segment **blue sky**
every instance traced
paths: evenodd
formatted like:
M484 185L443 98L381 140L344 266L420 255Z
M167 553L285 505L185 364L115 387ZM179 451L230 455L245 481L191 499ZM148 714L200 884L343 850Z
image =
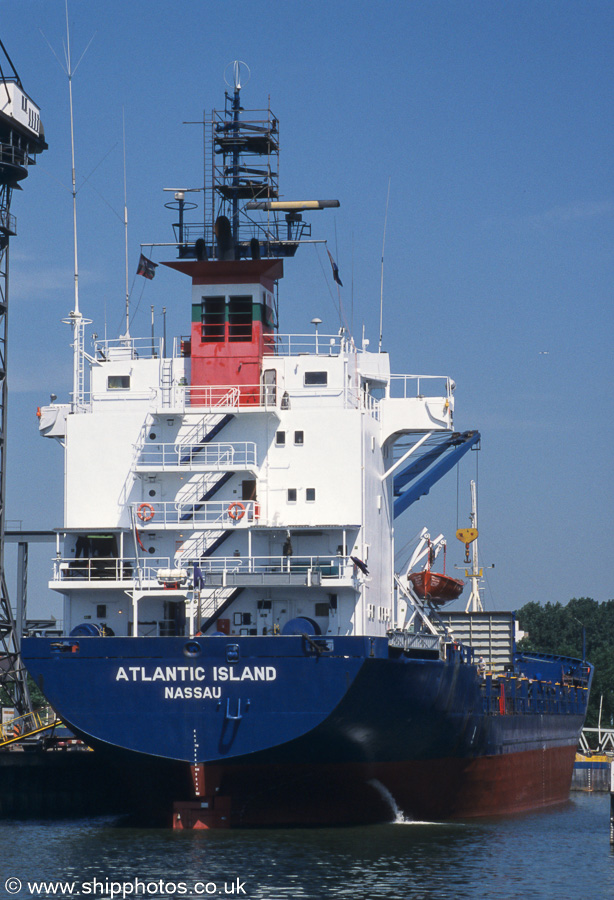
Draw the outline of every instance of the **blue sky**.
M281 182L286 198L340 198L341 208L312 216L313 230L335 250L344 284L342 298L358 336L363 326L374 347L378 332L381 247L389 179L390 197L386 238L384 340L395 372L450 374L456 381L456 427L482 431L478 478L481 560L490 565L485 602L494 609L516 608L529 600L565 602L573 596L612 598L613 466L612 292L614 283L613 76L614 5L610 2L425 0L421 2L257 2L69 0L73 61L91 44L74 78L82 311L112 338L121 329L124 294L122 114L125 110L131 274L136 268L140 242L172 240L164 188L201 184L201 131L185 123L222 104L225 66L234 59L246 60L253 74L242 96L247 107L270 105L281 121ZM29 527L56 527L62 522L61 448L38 437L34 412L54 392L65 400L71 380L70 332L60 321L73 306L68 83L47 42L61 55L65 29L63 0L4 0L0 9L0 33L27 91L40 106L49 147L12 203L19 230L11 245L8 479L8 516ZM460 465L459 479L452 472L398 521L400 544L424 525L449 537L449 563L462 561L454 530L469 521L469 480L476 475L476 453ZM287 268L282 293L281 331L307 332L315 315L332 334L340 325L316 251L306 248ZM149 306L168 309L168 333L186 333L190 305L182 278L159 269L155 282L135 283L133 335L149 333ZM30 575L30 611L39 615L59 608L44 586L47 551L36 551Z

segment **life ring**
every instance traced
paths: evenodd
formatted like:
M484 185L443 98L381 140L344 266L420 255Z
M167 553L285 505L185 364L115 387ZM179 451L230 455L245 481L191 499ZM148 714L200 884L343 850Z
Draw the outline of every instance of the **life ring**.
M234 502L229 505L228 510L228 514L233 520L237 521L243 518L245 514L245 506L240 502Z
M152 505L148 503L142 503L138 508L137 515L143 522L147 522L154 518L154 510Z

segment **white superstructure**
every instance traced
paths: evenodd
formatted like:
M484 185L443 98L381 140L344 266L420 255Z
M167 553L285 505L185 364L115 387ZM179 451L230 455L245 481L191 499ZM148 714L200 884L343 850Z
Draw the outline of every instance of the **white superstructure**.
M212 206L205 204L203 224L186 224L186 190L175 191L177 259L164 265L191 279L190 336L178 338L168 350L160 340L125 337L95 343L92 355L86 353L82 318L73 343L74 377L72 403L46 406L40 413L40 431L65 446L65 507L51 587L65 595L64 627L111 631L117 635L272 634L291 626L301 633L384 635L396 625L393 537L394 489L401 468L430 433L453 431L453 382L449 379L391 375L388 354L357 346L344 328L332 335L292 335L277 334L277 288L285 263L310 233L302 212L338 206L338 200L280 201L278 186L278 121L270 109L251 115L241 107L238 82L223 114L213 112L211 122ZM393 444L411 433L421 437L398 458L393 457ZM153 279L156 264L142 255L138 273Z
M192 386L185 342L177 341L175 355L161 356L161 342L133 339L98 343L90 362L90 391L84 410L74 413L60 403L41 410L41 430L65 444L66 468L64 536L59 538L52 588L65 594L65 630L89 622L122 634L156 635L197 632L202 626L238 634L271 634L296 616L315 621L323 634L385 634L394 624L392 446L399 437L415 432L452 430L453 384L448 378L390 377L388 355L359 349L343 335L277 335L264 358L256 402L245 403L245 386Z

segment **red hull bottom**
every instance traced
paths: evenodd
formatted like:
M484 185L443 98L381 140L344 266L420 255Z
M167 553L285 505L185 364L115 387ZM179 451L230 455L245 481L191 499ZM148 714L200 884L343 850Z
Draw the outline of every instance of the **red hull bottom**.
M452 759L359 765L248 767L205 767L200 798L174 804L173 828L219 828L243 826L309 826L370 824L391 821L401 815L409 819L426 820L461 819L519 813L563 802L568 799L575 756L575 745L471 759Z

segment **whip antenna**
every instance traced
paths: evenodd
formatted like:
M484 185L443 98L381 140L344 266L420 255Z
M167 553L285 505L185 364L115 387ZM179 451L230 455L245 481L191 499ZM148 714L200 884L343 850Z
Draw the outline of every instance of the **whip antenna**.
M89 46L85 50L75 68L73 69L71 59L69 22L68 17L68 0L65 0L66 25L65 70L68 78L69 92L71 147L73 218L74 283L74 308L63 322L69 324L73 330L73 375L72 412L81 412L84 407L84 388L85 384L84 365L84 329L86 324L91 324L91 320L84 318L80 312L78 282L77 221L77 196L75 158L72 80L75 72Z
M129 283L128 260L128 221L127 198L126 169L126 147L125 124L125 109L123 106L122 111L123 141L123 167L124 189L124 225L125 247L125 306L126 326L125 337L129 338L130 314L130 298Z
M378 352L381 352L383 333L383 294L384 272L384 256L386 233L387 220L391 179L389 176L385 215L381 261L381 272L380 295L380 311L379 334L379 339Z

